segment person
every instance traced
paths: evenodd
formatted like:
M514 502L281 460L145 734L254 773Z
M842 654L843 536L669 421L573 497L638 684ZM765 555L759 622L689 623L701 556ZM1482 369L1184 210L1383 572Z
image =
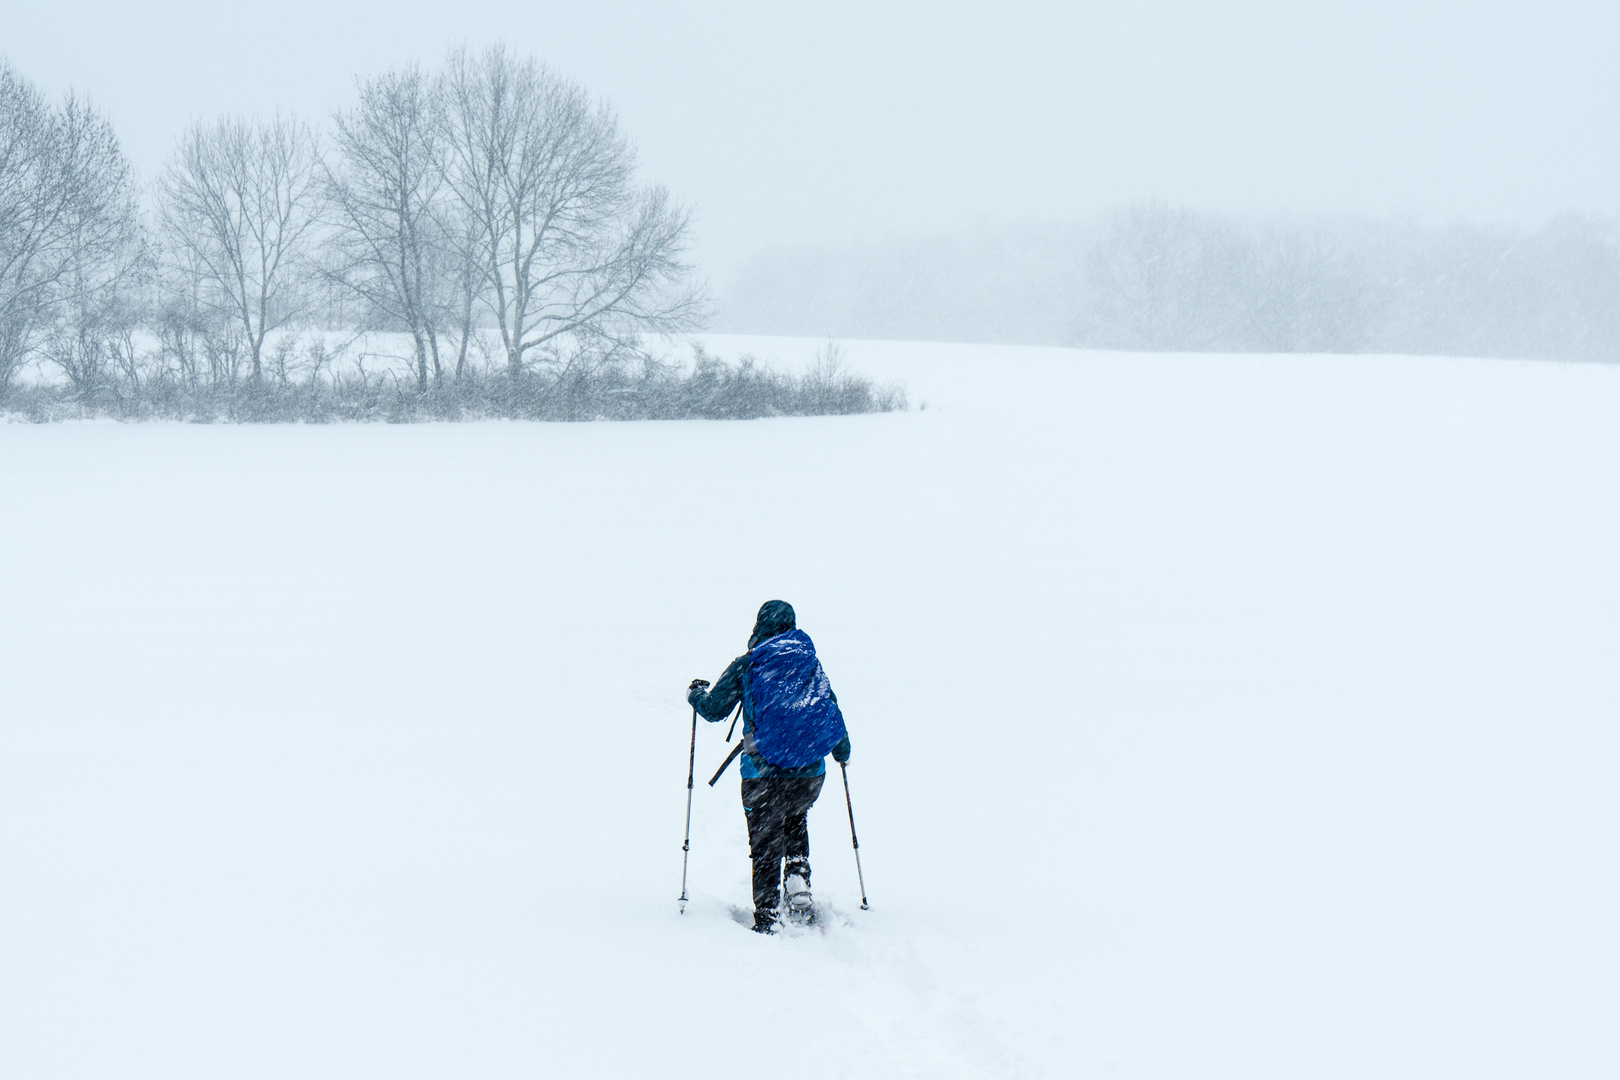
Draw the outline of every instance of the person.
M852 748L837 701L808 636L797 629L795 611L786 601L770 600L760 607L746 653L734 659L710 690L708 680L696 679L689 686L688 703L709 722L722 722L741 701L743 726L741 797L749 834L755 932L773 933L781 913L798 923L812 920L807 813L821 792L825 777L825 756L830 751L837 762L848 763Z

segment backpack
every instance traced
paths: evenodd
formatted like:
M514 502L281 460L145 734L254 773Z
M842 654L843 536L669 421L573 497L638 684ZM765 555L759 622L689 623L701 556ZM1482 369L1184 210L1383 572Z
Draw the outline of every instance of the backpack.
M816 765L846 734L843 717L808 634L794 629L766 640L750 651L749 677L744 691L750 696L754 722L753 741L768 763L788 769Z

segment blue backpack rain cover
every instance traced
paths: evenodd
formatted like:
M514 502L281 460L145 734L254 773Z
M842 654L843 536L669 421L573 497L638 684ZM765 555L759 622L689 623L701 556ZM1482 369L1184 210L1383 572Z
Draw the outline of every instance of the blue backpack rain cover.
M842 715L809 636L798 629L767 639L752 650L749 685L754 722L753 742L769 763L792 769L812 765L823 759L846 734Z

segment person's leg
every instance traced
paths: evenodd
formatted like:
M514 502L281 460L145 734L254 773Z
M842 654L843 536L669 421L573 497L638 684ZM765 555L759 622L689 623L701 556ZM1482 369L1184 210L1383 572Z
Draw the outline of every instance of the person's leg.
M824 783L824 775L805 778L794 778L791 800L785 810L783 825L783 852L787 862L783 877L797 874L803 878L807 887L810 879L809 848L807 821L807 813L818 797Z
M781 867L784 852L784 824L785 812L779 778L743 778L742 783L742 800L748 827L752 865L752 882L756 927L763 917L767 922L780 903Z

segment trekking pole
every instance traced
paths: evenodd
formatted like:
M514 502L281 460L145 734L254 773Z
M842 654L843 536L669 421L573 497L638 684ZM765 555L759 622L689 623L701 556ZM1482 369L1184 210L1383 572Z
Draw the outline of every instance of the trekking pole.
M846 806L848 811L851 828L852 840L861 894L860 910L868 910L868 904L864 888L864 880L861 870L859 855L859 847L854 820L847 773L847 762L839 762L846 794Z
M697 723L697 709L693 708L691 742L689 752L688 796L685 835L683 842L683 866L679 913L684 915L684 906L687 901L687 872L689 853L690 827L695 764L695 735Z
M739 699L737 710L733 716L731 725L726 736L725 740L728 744L735 731L737 723L742 714L743 708L743 702Z
M709 782L709 786L713 787L732 762L743 750L743 743L739 742L733 749L721 765Z
M739 742L733 749L708 783L710 787L714 786L732 762L743 751L743 743ZM736 712L733 717L731 727L726 737L726 742L729 742L743 711L743 703L739 701Z

